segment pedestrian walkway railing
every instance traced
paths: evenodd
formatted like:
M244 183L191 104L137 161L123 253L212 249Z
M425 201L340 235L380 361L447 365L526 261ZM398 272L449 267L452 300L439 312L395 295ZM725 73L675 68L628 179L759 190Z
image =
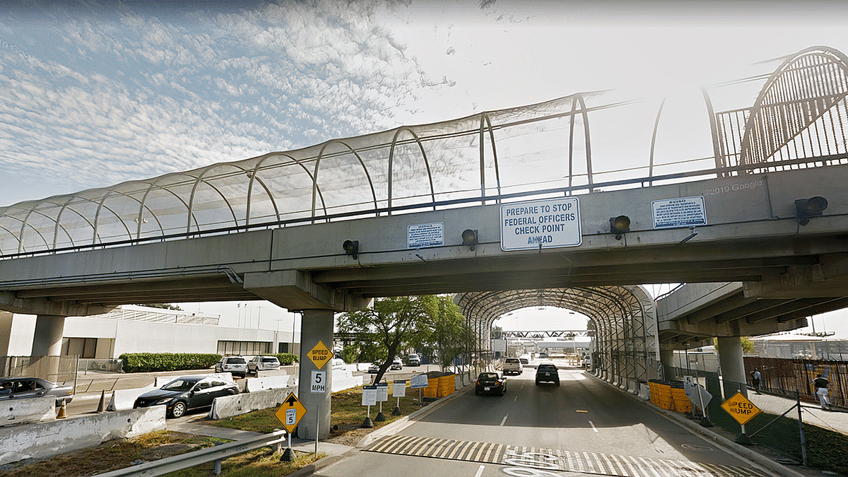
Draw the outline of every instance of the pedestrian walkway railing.
M137 465L105 473L99 474L94 477L143 477L163 475L168 473L190 468L204 463L215 462L214 474L218 475L222 471L220 462L234 456L267 446L275 446L277 451L280 450L287 434L284 430L274 431L274 432L246 439L239 440L179 455Z

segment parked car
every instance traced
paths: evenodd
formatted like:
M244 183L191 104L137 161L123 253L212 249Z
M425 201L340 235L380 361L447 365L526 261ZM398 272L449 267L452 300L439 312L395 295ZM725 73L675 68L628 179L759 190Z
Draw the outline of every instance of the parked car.
M280 369L280 363L277 357L271 356L257 356L247 362L247 373L256 373L257 371L272 370Z
M398 357L395 357L392 362L390 366L390 370L401 370L403 366L402 360Z
M55 397L56 401L56 406L61 406L63 402L68 403L72 401L73 397L73 387L53 383L40 378L28 377L9 377L7 378L0 378L0 400L33 398L47 396Z
M379 364L373 363L369 366L369 367L367 371L369 373L374 374L379 372Z
M215 366L215 372L220 373L229 372L234 376L246 377L247 369L247 362L245 358L240 356L225 356Z
M529 359L525 357L520 357L519 360L522 365L528 365L529 363Z
M198 375L200 376L183 376L171 381L160 388L149 391L138 397L134 404L134 408L148 407L158 405L167 405L167 414L172 417L179 418L188 410L210 407L214 399L218 397L239 394L239 387L234 382L228 382L216 377Z
M503 396L506 391L506 378L499 377L497 373L493 372L483 372L479 374L475 384L475 395L488 394L493 394Z
M558 371L555 365L551 363L542 363L538 365L535 378L535 384L538 385L543 382L551 382L558 386L560 385L560 379L559 381Z
M421 364L421 360L418 354L409 354L407 358L407 359L409 366L420 366Z
M504 375L520 375L523 370L523 366L519 359L520 358L506 358L502 367L502 371Z

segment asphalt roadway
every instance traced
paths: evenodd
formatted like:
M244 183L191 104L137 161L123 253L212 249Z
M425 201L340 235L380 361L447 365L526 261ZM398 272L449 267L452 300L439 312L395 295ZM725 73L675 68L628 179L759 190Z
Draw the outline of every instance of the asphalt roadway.
M775 475L770 471L695 434L610 386L575 369L560 369L561 386L535 385L533 368L525 368L523 375L508 378L507 393L503 396L476 396L473 392L465 392L423 418L412 420L395 434L375 440L336 463L315 471L314 475L338 477L452 476L489 477L506 475L523 476L631 475L636 476L696 475L701 476L760 476Z

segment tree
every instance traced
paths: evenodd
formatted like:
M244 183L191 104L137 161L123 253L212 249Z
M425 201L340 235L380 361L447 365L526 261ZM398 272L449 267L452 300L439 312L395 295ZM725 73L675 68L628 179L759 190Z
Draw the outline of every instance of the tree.
M372 308L340 314L337 323L340 332L355 333L359 336L358 346L358 351L351 353L363 357L369 355L377 359L368 360L376 362L383 361L375 378L375 382L379 382L390 366L393 359L404 344L417 334L429 332L428 327L438 313L439 300L436 296L429 296L384 298L376 300ZM368 346L371 344L377 345L376 349Z
M141 306L151 308L155 308L176 311L183 311L178 305L168 304L140 304L136 306Z
M468 327L464 317L460 312L459 307L455 304L450 296L439 296L438 313L433 323L430 341L438 351L441 366L444 371L457 358L462 356L474 338L472 330Z

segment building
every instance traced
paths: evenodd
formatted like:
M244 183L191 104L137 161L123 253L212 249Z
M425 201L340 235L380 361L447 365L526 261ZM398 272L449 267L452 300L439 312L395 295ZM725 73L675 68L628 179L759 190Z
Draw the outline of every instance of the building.
M148 352L159 353L208 353L250 355L291 352L299 354L300 332L263 329L254 329L219 326L219 317L204 316L183 312L129 305L117 308L106 314L83 317L66 317L61 355L75 355L85 359L104 359L117 358L120 354ZM36 319L35 315L25 315L0 312L0 356L28 356L31 352Z

